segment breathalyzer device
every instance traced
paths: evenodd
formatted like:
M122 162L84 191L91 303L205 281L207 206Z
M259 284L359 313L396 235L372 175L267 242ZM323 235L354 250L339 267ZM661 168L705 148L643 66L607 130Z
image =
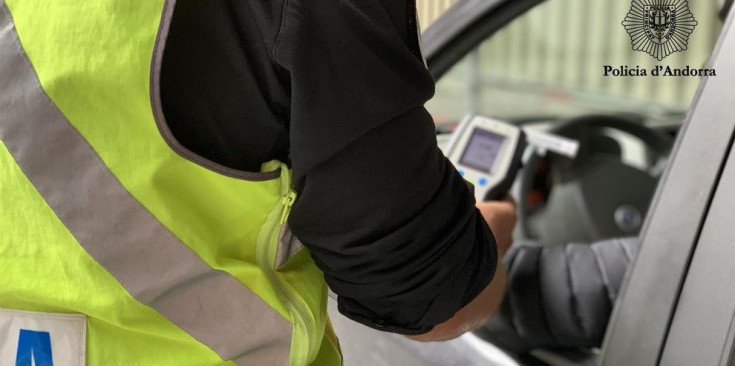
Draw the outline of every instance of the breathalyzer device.
M508 193L522 164L522 158L526 145L526 137L523 130L511 124L487 117L471 115L465 118L455 131L445 151L446 156L454 165L463 178L474 185L474 193L477 201L500 200Z

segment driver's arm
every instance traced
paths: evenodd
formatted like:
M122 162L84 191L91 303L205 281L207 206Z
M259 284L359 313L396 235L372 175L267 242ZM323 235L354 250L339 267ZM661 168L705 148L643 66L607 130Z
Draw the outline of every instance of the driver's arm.
M414 10L412 1L343 0L313 2L290 0L274 52L275 61L288 72L291 80L291 157L299 196L289 218L292 231L309 249L331 288L339 297L339 310L348 317L377 329L412 335L425 334L438 324L451 329L441 334L452 337L477 325L477 320L486 318L500 299L504 276L496 276L497 252L496 243L465 182L437 148L432 119L422 105L433 95L433 80L421 61L415 29L408 25Z
M636 254L638 246L638 238L608 240L589 244L571 244L552 246L545 246L529 243L516 243L504 260L509 272L509 282L507 296L497 316L481 330L484 338L509 351L520 353L537 348L600 347L612 309L618 295L628 266Z

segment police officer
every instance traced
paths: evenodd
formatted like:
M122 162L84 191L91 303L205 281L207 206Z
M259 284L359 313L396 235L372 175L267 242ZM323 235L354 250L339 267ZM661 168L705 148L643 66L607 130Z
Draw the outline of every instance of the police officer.
M421 334L450 318L486 287L492 278L497 257L490 232L474 206L465 183L437 148L433 121L422 105L433 95L434 83L423 62L419 45L414 1L388 1L288 2L265 5L256 2L226 1L205 4L193 1L178 1L163 59L162 98L168 124L179 141L205 157L237 169L248 171L258 170L261 163L275 158L291 162L298 198L289 219L290 228L309 249L333 291L339 295L339 310L345 315L370 327L407 334ZM512 204L481 204L487 215L514 217ZM514 221L495 231L508 246ZM439 338L459 335L456 329ZM493 306L485 306L484 316ZM421 339L435 339L432 334Z
M513 202L475 203L468 187L436 146L433 121L422 105L433 95L433 80L423 64L417 33L415 4L410 0L240 1L149 0L123 4L112 0L72 3L6 0L0 13L0 134L3 143L0 152L0 251L4 275L0 276L0 302L4 349L13 348L16 360L67 359L91 365L214 365L227 361L244 364L339 364L338 346L325 315L326 283L339 297L340 312L370 327L427 340L451 339L482 324L497 306L506 282L498 258L509 245L515 218Z

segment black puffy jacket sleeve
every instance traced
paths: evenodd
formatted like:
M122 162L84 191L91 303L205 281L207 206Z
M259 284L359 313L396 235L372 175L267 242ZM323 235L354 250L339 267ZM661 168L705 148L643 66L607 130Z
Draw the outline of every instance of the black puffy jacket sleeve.
M507 350L519 353L538 348L599 347L603 339L612 309L621 287L627 269L638 250L638 238L608 240L589 244L570 244L559 246L543 246L527 243L515 244L507 254L504 260L508 269L509 285L506 297L499 311L489 324L480 330L480 336Z

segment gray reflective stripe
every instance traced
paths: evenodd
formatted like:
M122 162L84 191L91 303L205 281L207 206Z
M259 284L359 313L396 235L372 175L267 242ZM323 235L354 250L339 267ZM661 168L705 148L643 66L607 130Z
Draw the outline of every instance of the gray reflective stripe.
M227 273L213 269L173 235L130 195L79 133L65 118L44 92L30 63L22 50L10 15L4 1L0 0L0 133L0 137L22 170L63 223L90 255L122 284L133 297L155 309L170 321L213 350L224 360L232 360L241 365L288 365L292 325L235 278Z
M278 248L276 258L275 268L279 269L288 262L289 259L305 248L303 244L291 231L289 226L287 224L282 227L279 237Z

